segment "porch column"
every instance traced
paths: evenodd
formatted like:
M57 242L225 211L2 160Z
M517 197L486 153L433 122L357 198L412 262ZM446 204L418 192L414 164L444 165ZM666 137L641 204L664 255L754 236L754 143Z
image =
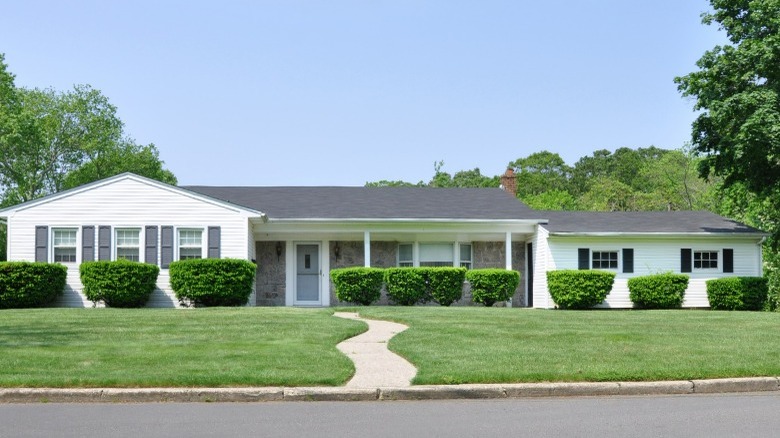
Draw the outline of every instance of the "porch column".
M511 232L507 232L505 239L505 270L512 270L512 239ZM512 297L506 302L506 307L512 307Z
M512 270L512 239L511 232L507 232L505 239L505 270Z
M370 242L371 244L370 237L370 232L365 230L364 235L364 265L365 267L369 267L371 266L370 257L371 259Z

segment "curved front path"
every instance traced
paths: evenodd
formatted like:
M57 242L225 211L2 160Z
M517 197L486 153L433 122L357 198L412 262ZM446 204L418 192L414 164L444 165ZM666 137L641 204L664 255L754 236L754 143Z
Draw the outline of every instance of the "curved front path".
M387 343L392 337L408 328L402 324L386 321L366 319L359 317L357 313L341 312L335 312L333 316L362 321L368 324L368 331L339 343L336 347L354 362L356 370L355 374L351 380L347 382L346 387L359 388L373 388L406 387L411 386L411 379L416 375L416 368L406 360L387 349Z

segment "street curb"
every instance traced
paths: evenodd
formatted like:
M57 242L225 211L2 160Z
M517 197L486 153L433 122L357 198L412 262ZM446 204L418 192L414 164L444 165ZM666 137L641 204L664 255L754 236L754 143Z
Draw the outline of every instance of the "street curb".
M78 388L72 389L50 388L14 388L0 389L0 403L86 403L229 402L318 401L369 401L424 400L489 399L557 397L652 395L703 394L722 393L780 391L780 379L776 377L739 378L650 382L575 382L496 384L432 385L391 388L303 387L209 388Z

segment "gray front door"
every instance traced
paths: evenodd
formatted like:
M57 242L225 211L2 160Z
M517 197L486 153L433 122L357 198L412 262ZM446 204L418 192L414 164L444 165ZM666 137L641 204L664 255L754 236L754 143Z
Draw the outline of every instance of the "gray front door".
M296 244L296 287L295 304L320 304L320 248L319 244Z

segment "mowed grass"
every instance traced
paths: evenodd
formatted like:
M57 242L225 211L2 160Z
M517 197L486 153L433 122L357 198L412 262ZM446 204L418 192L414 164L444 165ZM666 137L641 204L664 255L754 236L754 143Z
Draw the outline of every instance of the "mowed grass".
M780 313L703 311L699 310L643 311L554 311L497 308L385 307L357 308L363 317L401 322L411 327L389 341L389 348L407 359L419 369L413 384L497 383L557 381L642 381L780 375Z
M352 362L335 348L336 343L367 330L365 323L336 318L326 309L254 308L180 310L166 309L41 309L0 311L0 387L191 387L343 385L355 371Z

